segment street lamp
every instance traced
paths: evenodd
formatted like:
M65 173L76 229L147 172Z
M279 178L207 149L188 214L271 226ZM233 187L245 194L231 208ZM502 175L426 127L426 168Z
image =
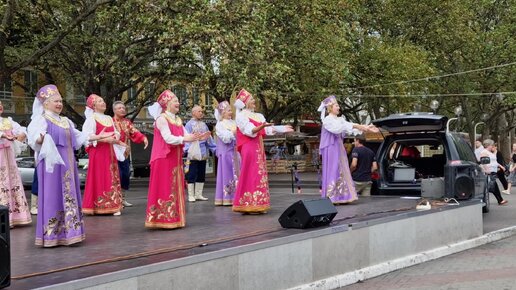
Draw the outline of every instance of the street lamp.
M475 124L474 127L474 137L476 141L477 138L477 126L482 124L486 124L483 122L479 122Z
M440 104L439 105L439 101L435 100L432 100L430 103L430 107L433 111L434 114L436 114L436 110L438 109Z
M462 108L459 104L459 106L455 107L454 112L457 118L458 123L457 126L457 131L460 130L460 119L463 112Z

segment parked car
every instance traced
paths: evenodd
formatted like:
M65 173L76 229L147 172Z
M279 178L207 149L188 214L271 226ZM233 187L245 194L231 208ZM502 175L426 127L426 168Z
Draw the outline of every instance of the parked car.
M16 159L16 161L18 168L22 181L23 186L29 189L32 185L34 174L35 168L35 164L34 157L21 157ZM79 168L79 179L81 183L81 187L84 186L86 178L86 170L80 167Z
M389 132L380 146L376 155L379 175L377 180L378 194L387 195L393 194L421 196L422 186L430 190L442 189L444 197L459 199L480 199L484 203L483 212L489 212L488 180L477 161L472 147L460 134L450 132L446 129L448 118L430 113L405 113L403 114L394 114L387 117L373 121L374 125Z
M150 177L150 158L152 149L153 139L154 136L152 132L146 131L140 131L148 138L149 145L145 150L143 143L138 144L133 142L131 145L131 164L133 171L134 177Z

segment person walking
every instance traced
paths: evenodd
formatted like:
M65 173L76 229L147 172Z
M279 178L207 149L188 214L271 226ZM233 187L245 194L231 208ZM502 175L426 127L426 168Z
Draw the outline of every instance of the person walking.
M504 189L501 193L506 193L506 192L508 188L508 182L505 175L506 169L506 164L503 155L498 149L497 143L495 143L493 147L494 152L496 155L496 157L498 164L497 176Z
M497 200L499 205L504 205L508 203L508 201L503 199L501 195L500 191L496 182L497 177L497 173L499 165L496 158L496 154L494 152L494 141L490 139L486 139L483 143L485 149L480 153L480 158L484 157L488 157L490 161L488 164L482 164L481 166L483 169L485 174L487 174L489 179L489 189L493 194Z
M365 137L362 135L358 135L354 140L354 144L355 146L351 153L352 159L350 169L357 193L359 193L363 196L370 196L371 190L371 182L372 184L371 174L377 170L377 164L374 152L370 149L364 145Z
M508 185L507 190L503 191L502 192L502 193L510 195L511 193L512 184L516 184L516 143L512 143L511 161L510 163L509 170Z

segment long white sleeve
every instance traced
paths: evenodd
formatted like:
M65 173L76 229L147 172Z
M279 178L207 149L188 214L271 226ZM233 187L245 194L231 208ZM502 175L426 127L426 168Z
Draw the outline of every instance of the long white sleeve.
M84 136L86 145L90 145L90 144L96 147L97 143L97 141L87 141L92 137L96 135L96 122L93 116L92 116L88 118L87 117L83 125L82 130L83 128L82 133Z
M218 121L215 127L216 134L219 139L224 143L231 143L234 139L235 141L235 136L233 132L225 126L224 122L229 122L227 121ZM233 121L232 121L233 123L235 122Z
M27 136L28 144L34 151L39 152L41 149L41 144L37 144L36 142L38 138L42 135L46 134L47 130L47 123L44 117L42 115L34 118L29 124L27 130Z
M342 117L337 117L329 115L323 119L323 125L325 129L334 134L340 134L344 132L349 133L356 133L356 131L358 131L353 129L353 123L347 121Z
M248 136L251 137L256 137L257 135L258 134L252 132L252 130L257 126L255 126L249 121L249 117L247 115L243 110L241 113L237 114L236 118L236 122L237 126L243 134Z
M77 150L84 145L86 145L88 140L87 136L77 129L75 124L70 120L68 119L70 126L72 129L72 133L76 141L76 148L73 149Z
M12 125L13 129L13 134L18 135L23 134L27 135L27 132L26 127L23 127L21 126L10 117L8 117L8 118Z
M160 132L164 140L167 144L176 145L183 144L183 140L184 138L180 136L176 136L171 134L168 124L168 121L163 116L159 116L156 120L155 124L158 129ZM183 130L185 134L188 134L184 128L183 126Z

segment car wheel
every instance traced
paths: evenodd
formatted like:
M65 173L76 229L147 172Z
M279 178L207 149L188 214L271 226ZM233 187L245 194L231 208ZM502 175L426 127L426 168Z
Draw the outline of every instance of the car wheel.
M482 208L482 212L484 213L488 213L490 210L490 192L486 190L484 194L483 201L485 204Z

